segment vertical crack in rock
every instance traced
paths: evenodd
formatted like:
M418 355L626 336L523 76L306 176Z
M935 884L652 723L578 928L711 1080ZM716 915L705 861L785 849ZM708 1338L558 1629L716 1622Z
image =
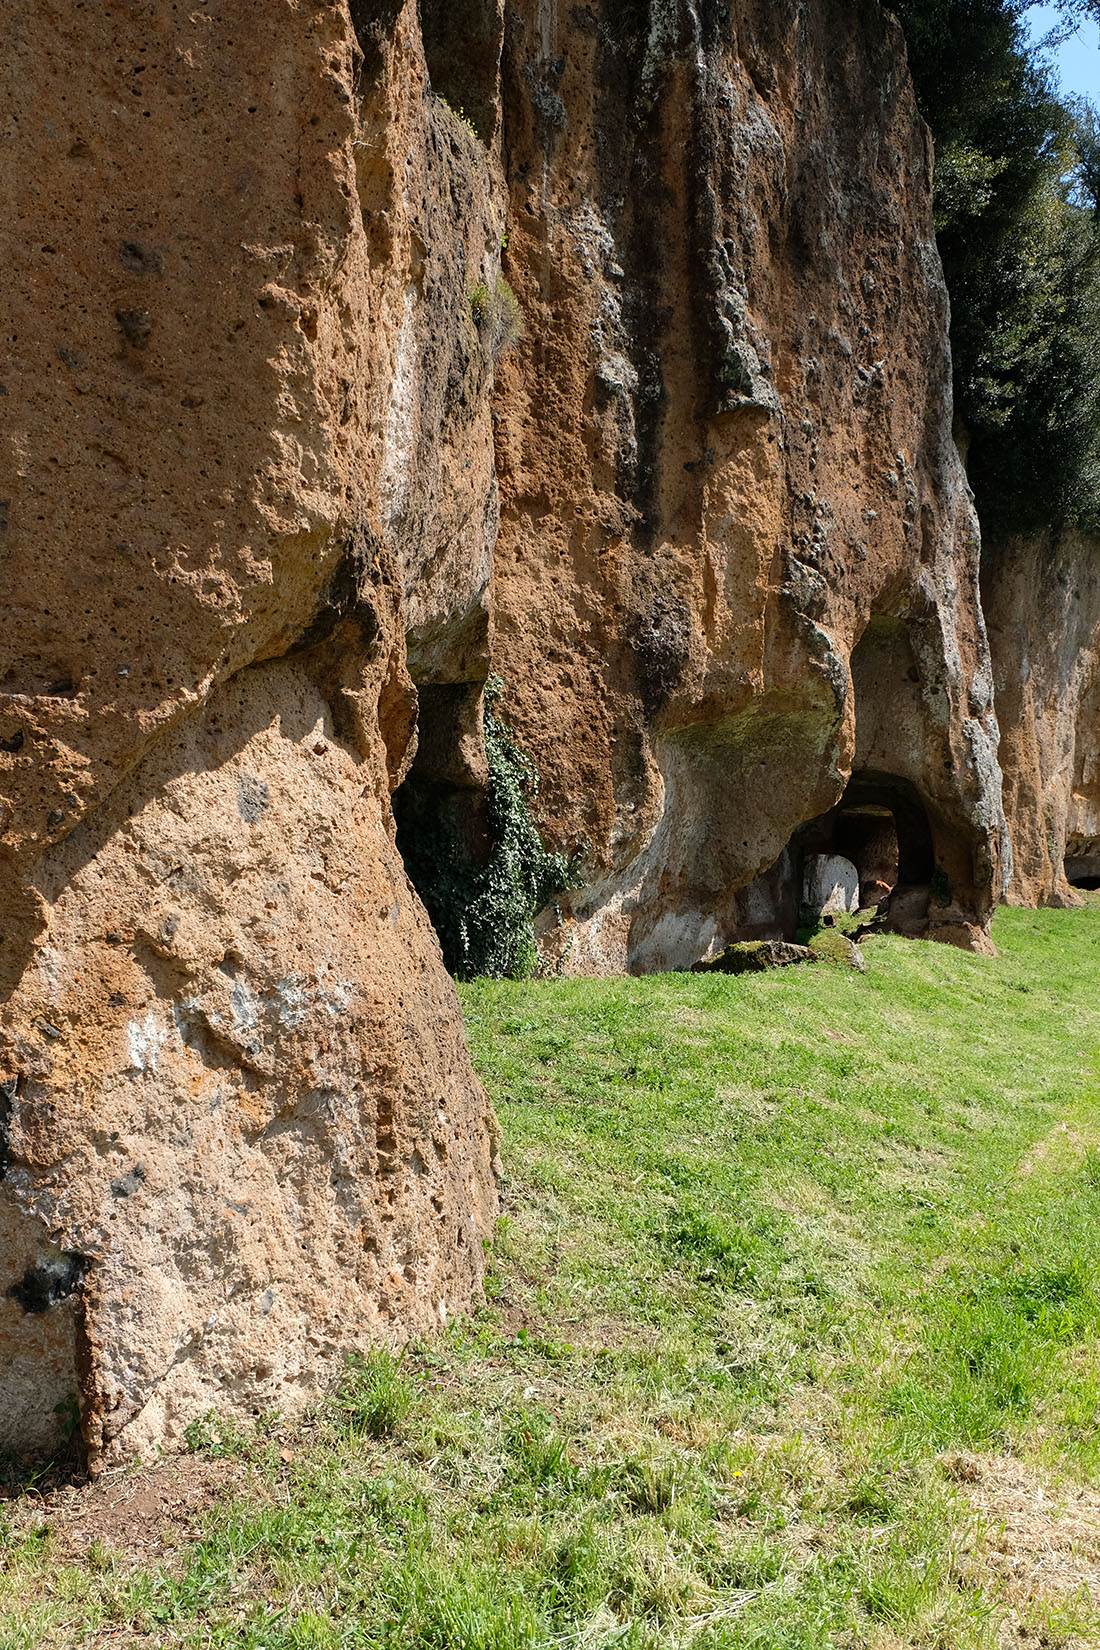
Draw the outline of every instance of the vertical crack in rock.
M10 1154L10 1132L18 1086L18 1078L0 1081L0 1181L3 1180L8 1170Z

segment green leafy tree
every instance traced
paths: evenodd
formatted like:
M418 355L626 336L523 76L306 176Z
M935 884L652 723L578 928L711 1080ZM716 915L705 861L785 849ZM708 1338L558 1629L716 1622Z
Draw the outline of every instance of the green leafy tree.
M1027 46L1021 26L1025 0L900 0L897 9L905 31L918 98L936 142L935 201L937 236L951 300L956 414L967 438L969 471L984 526L996 536L1075 521L1094 526L1100 522L1100 145L1095 110L1058 98L1038 52ZM1100 0L1065 0L1066 16L1100 11Z

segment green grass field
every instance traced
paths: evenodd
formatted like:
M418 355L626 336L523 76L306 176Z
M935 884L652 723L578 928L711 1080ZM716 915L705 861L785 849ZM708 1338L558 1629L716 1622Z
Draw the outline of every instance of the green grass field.
M507 1183L485 1309L437 1342L364 1358L308 1427L268 1417L246 1438L209 1422L190 1434L209 1477L224 1464L227 1480L176 1547L155 1563L101 1541L74 1559L72 1496L62 1520L32 1490L0 1508L0 1648L86 1644L436 1650L697 1646L702 1650L1100 1645L1100 898L1080 912L1000 912L997 961L893 937L867 941L867 975L823 964L764 975L472 984L461 991L473 1050L502 1122Z

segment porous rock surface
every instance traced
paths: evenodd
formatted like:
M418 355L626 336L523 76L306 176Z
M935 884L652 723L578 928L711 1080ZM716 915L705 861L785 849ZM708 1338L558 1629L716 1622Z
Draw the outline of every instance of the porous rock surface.
M554 840L585 851L586 885L563 898L543 941L574 971L686 966L747 934L781 933L780 909L800 880L791 835L835 805L855 772L869 795L903 797L925 815L933 849L921 889L896 906L908 929L983 950L1006 862L989 654L979 601L977 527L952 433L945 295L930 215L930 139L916 111L899 28L872 0L591 1L586 6L516 6L505 38L503 162L512 202L506 265L527 317L528 343L503 371L496 432L502 503L495 580L496 659L520 737L541 768L541 810Z
M429 95L415 4L363 7L358 41L346 5L294 0L101 8L12 0L3 66L7 334L0 475L4 632L0 642L0 1449L45 1449L78 1411L93 1466L169 1441L204 1410L292 1409L337 1372L345 1347L436 1325L476 1297L495 1203L491 1112L469 1064L455 992L395 849L390 797L414 752L416 696L407 659L425 682L484 677L495 496L488 397L492 366L464 301L471 268L494 278L501 216L479 146L459 120Z
M1002 737L1000 756L1005 778L1004 798L1013 844L1013 871L1008 893L1012 903L1072 906L1081 902L1066 875L1100 880L1100 543L1093 537L1069 531L987 545L983 555L983 593L995 669L996 698Z
M572 971L679 967L774 930L800 883L794 837L855 787L864 814L919 822L897 863L923 867L889 904L907 929L982 948L1006 866L988 647L977 596L977 529L952 437L945 296L931 228L929 139L916 113L898 28L874 0L281 0L98 8L14 0L6 19L4 173L15 194L3 224L12 338L3 376L0 770L0 1448L48 1445L77 1401L93 1465L170 1440L204 1409L291 1408L332 1375L347 1344L436 1324L475 1297L494 1197L492 1119L465 1052L456 997L395 848L390 795L408 777L478 796L486 781L480 693L492 663L506 682L506 714L542 771L540 814L551 840L580 853L584 880L545 922L544 946ZM501 255L526 321L526 340L498 362Z

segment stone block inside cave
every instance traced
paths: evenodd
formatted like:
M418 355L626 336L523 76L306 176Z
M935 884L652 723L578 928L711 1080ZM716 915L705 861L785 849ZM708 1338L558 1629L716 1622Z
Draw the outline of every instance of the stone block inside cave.
M802 886L802 906L817 916L836 916L857 911L860 903L860 877L858 869L851 860L838 854L812 854L806 856L803 869Z

